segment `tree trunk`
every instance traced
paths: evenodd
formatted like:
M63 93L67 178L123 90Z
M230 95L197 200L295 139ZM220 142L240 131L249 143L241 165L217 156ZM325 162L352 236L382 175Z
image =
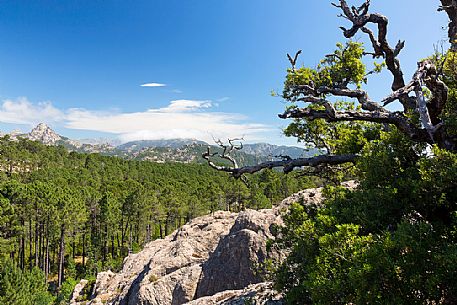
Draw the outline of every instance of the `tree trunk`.
M72 240L72 257L73 261L75 260L76 252L75 253L76 243L76 234L74 230L73 229Z
M132 253L132 225L130 225L129 228L129 245L128 254Z
M85 265L85 259L86 255L85 250L85 237L86 233L84 232L82 235L82 265L84 269Z
M151 237L151 227L150 223L148 223L146 229L146 243L148 243L150 241Z
M159 219L158 226L159 224L159 228L160 238L162 239L164 238L163 233L162 223Z
M121 255L124 255L124 251L125 237L126 232L127 228L127 226L124 227L124 218L122 215L121 222Z
M115 253L114 238L114 234L111 234L111 255L114 260L115 257Z
M43 240L44 246L44 252L43 257L44 255L43 263L44 267L43 270L45 274L46 282L49 272L50 268L49 267L49 242L50 234L49 232L50 218L49 214L48 214L45 225L44 235L45 235Z
M453 50L457 50L457 4L455 1L451 0L441 0L442 6L442 10L446 11L449 17L448 32L449 41Z
M58 287L60 288L64 279L64 266L65 238L65 225L63 224L61 225L60 244L58 262Z
M49 230L47 227L47 233L45 253L45 259L44 266L45 276L46 280L47 280L49 273L50 269L49 256L49 234L48 230Z
M33 245L32 230L32 220L30 215L29 222L29 267L31 271L33 263L32 260L32 253L33 253L32 249Z
M43 235L44 224L45 223L41 222L39 228L40 228L39 233L39 247L38 263L41 270L44 270L43 263L43 253L44 243L43 239L44 233Z
M23 271L25 267L25 236L25 232L24 231L21 235L21 261L20 266ZM25 229L25 222L23 218L21 218L21 227L24 227Z
M35 266L38 266L39 264L39 229L38 212L38 208L35 206L35 245L34 249L35 253L34 252L35 258Z
M168 212L167 213L165 221L165 236L168 236L168 232L169 220L170 216Z
M108 231L107 225L105 225L103 238L102 257L103 262L106 262L107 251L108 245L107 247Z

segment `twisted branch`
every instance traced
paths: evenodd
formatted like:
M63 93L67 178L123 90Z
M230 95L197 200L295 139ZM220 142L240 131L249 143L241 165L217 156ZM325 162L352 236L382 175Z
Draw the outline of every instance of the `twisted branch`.
M350 9L346 0L340 0L340 5L333 4L337 7L340 8L347 19L352 22L352 27L348 29L341 27L346 38L351 38L360 30L368 35L374 50L373 57L381 57L385 59L387 68L393 76L392 90L396 91L405 86L405 83L399 61L397 57L404 46L404 41L399 41L394 48L390 46L387 40L387 32L388 18L380 14L369 13L370 0L366 0L359 8L354 8ZM406 95L400 95L398 98L403 105L405 111L409 110L413 110L415 106L412 100ZM370 23L376 24L378 28L378 34L376 38L375 33L365 26Z
M401 112L372 112L350 111L337 111L332 113L327 110L316 110L309 108L294 108L286 111L278 116L283 119L287 119L289 118L310 120L323 119L329 122L352 121L361 121L385 124L393 124L401 131L407 135L412 139L419 142L426 142L432 144L433 142L424 129L419 128L414 124Z
M284 173L288 173L294 170L294 169L306 166L315 167L322 164L333 165L337 165L347 163L354 163L357 157L355 154L335 155L323 155L307 158L297 158L299 159L283 158L282 160L265 162L257 165L238 168L223 166L217 166L210 160L210 156L206 153L202 155L208 162L210 166L220 171L228 172L235 178L241 178L245 174L252 174L260 171L264 169L270 169L280 167L282 167Z
M316 88L310 85L300 85L295 88L296 92L304 95L304 97L297 99L299 101L322 104L325 100L319 96L330 94L334 96L347 97L352 98L356 98L360 104L363 110L372 111L379 111L383 112L387 110L382 107L382 106L370 99L367 92L363 90L359 89L353 89L337 87L335 88L323 86Z
M297 51L293 59L292 58L288 53L287 56L292 67L292 68L294 72L296 68L296 64L298 57L302 52L302 50L298 50L300 51Z

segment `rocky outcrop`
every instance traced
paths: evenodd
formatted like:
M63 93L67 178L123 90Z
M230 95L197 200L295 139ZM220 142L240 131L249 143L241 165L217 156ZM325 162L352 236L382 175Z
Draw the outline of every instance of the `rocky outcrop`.
M28 134L27 138L31 140L39 141L47 145L53 145L57 143L58 141L62 140L62 137L53 131L50 127L43 123L39 123L34 129L33 127L32 131Z
M129 255L124 261L123 269L120 273L104 272L98 274L92 299L88 304L151 305L171 305L190 304L195 305L218 304L245 304L246 300L254 301L250 304L281 304L280 295L272 289L270 283L262 283L262 279L257 271L257 266L269 257L280 261L285 255L279 252L267 252L266 247L268 238L274 238L273 233L275 226L282 224L281 212L294 202L300 202L305 205L319 205L323 201L321 189L310 189L298 193L286 199L278 207L258 211L248 210L238 213L222 211L194 219L164 239L156 240L147 244L141 252ZM346 187L354 187L355 183L349 183Z
M182 227L163 239L159 239L147 244L141 252L129 255L125 260L122 271L116 274L109 272L102 272L97 276L94 297L90 304L155 304L159 305L172 304L181 304L193 300L202 269L201 265L208 259L209 255L217 246L221 237L227 235L235 221L238 214L220 211L213 214L197 218Z
M84 287L88 284L88 280L82 279L75 287L72 293L70 305L74 305L82 296Z
M261 278L256 270L261 263L268 257L275 259L281 259L281 253L267 253L266 246L266 240L273 238L272 231L272 226L282 224L278 208L258 211L250 210L240 212L237 217L234 224L227 235L221 239L215 250L210 255L208 259L202 266L202 274L196 292L196 298L207 296L226 290L237 290L245 288L250 284L260 282Z
M188 305L214 305L218 304L227 305L242 305L251 304L274 305L284 305L283 295L274 290L271 283L265 282L256 284L252 284L245 288L240 290L226 290L213 295L212 296L202 297L185 304Z

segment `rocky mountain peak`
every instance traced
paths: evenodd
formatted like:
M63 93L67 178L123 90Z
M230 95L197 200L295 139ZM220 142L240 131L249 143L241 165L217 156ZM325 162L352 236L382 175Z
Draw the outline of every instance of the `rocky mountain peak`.
M47 145L51 145L56 143L57 141L62 140L62 137L59 135L52 129L47 125L44 123L40 123L34 128L32 130L28 135L29 140L34 140L39 141Z

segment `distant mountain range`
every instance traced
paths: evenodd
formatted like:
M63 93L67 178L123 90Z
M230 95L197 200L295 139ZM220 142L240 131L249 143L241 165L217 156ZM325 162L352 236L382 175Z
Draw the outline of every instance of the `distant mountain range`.
M288 156L292 158L299 158L304 156L305 154L309 156L310 154L313 155L318 151L312 152L306 152L303 148L287 146L279 146L266 143L257 143L255 144L247 144L243 145L243 152L254 155L259 156L273 157L276 156Z
M115 156L127 159L141 160L145 160L162 163L166 162L201 163L206 162L201 156L206 150L209 145L213 151L221 151L220 147L209 144L203 141L192 139L174 139L133 141L116 146L108 143L102 143L95 139L88 139L81 141L73 140L58 134L52 129L44 123L40 123L27 134L15 131L8 134L12 139L23 138L38 141L46 145L61 145L71 151L86 153L100 153L106 155ZM247 144L243 145L243 149L235 152L235 159L242 165L250 165L269 160L281 155L295 158L311 156L318 154L318 149L306 150L298 147L288 146L279 146L266 143L258 143L256 144Z
M137 151L141 150L145 148L155 148L160 147L176 149L180 148L184 146L195 145L208 145L206 142L197 140L189 139L170 139L166 140L148 140L134 141L122 144L116 147L117 149L130 151Z

